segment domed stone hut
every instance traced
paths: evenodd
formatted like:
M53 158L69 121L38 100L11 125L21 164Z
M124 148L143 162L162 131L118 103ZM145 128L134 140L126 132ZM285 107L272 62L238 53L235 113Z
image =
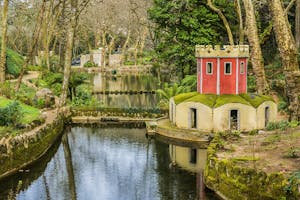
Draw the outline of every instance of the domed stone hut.
M171 122L180 128L196 129L200 131L209 132L214 132L230 130L237 130L246 132L252 130L265 128L268 122L275 121L277 114L277 106L271 97L253 94L247 94L247 65L249 54L249 47L246 45L240 45L236 46L225 46L221 48L218 46L196 46L197 68L197 78L198 76L197 92L186 93L178 95L170 99L169 107L170 112L169 114Z

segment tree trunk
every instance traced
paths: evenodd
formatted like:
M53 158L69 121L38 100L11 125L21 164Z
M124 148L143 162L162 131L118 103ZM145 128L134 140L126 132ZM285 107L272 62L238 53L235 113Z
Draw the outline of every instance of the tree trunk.
M120 60L121 66L123 66L125 61L125 57L127 46L129 42L131 33L129 29L126 40L122 48L121 57L120 55L121 59Z
M242 12L240 2L240 0L235 0L234 3L235 3L236 11L238 16L239 26L239 43L240 45L244 44L244 27L243 23Z
M71 0L71 8L70 19L69 24L67 30L67 38L65 55L64 64L64 77L63 81L62 90L60 97L59 104L59 108L61 108L66 105L66 102L68 93L69 77L70 79L71 68L72 54L74 39L75 30L77 25L76 14L77 16L77 0Z
M289 108L291 116L291 120L298 120L299 116L299 106L300 84L300 75L298 63L298 53L289 22L282 6L282 2L279 0L269 0L269 7L271 12L274 25L274 29L277 42L284 70L286 82L286 87L287 95L289 103Z
M297 0L296 4L295 19L295 33L296 45L299 50L300 46L300 0Z
M16 86L16 90L18 93L24 74L26 69L29 63L32 59L37 46L41 30L44 16L43 14L45 11L46 4L47 0L43 0L37 19L37 23L33 32L32 39L29 49L29 53L21 69L20 76L19 74L18 80Z
M225 16L220 9L219 9L213 5L212 0L207 0L207 4L211 10L212 10L217 13L223 22L224 25L226 29L229 41L229 43L230 45L234 45L234 42L232 32L229 24Z
M252 48L251 49L251 56L250 58L254 72L256 77L257 91L259 94L263 94L267 92L269 88L266 80L264 67L264 63L261 49L259 37L258 32L257 24L255 16L255 12L252 0L243 0L246 14L247 38L248 36L249 43Z
M2 30L1 47L0 64L0 83L4 83L5 81L6 56L6 51L7 33L7 16L9 0L4 0L3 4L2 17Z

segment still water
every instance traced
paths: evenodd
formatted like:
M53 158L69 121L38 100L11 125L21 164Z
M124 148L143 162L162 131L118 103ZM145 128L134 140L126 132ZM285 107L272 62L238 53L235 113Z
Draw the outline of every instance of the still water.
M155 140L148 140L145 136L145 128L117 127L73 127L66 131L60 142L51 150L47 156L26 172L26 171L8 179L0 184L0 199L37 200L49 200L47 199L60 200L78 199L87 200L152 200L160 199L173 200L192 200L197 199L196 175L178 167L170 167L171 159L169 145ZM206 199L216 199L210 196Z
M135 74L120 76L109 76L99 73L94 76L93 78L94 92L117 91L127 92L132 91L154 91L160 88L160 83L159 78L151 75L133 75ZM159 100L157 94L142 93L144 94L96 94L98 99L106 106L112 107L123 108L135 107L136 108L151 108L156 107Z

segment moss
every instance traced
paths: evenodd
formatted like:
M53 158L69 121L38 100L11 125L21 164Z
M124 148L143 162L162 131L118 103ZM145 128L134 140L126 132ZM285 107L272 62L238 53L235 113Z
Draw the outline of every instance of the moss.
M240 103L246 105L252 106L256 108L260 105L266 101L274 101L271 97L263 95L254 95L244 94L236 95L226 94L222 95L206 94L200 94L196 92L189 92L191 93L186 93L180 94L174 97L175 104L179 104L183 102L198 102L208 106L212 108L216 108L229 103Z
M214 106L216 108L229 103L239 103L247 105L250 105L251 107L251 104L243 98L241 96L237 95L233 95L225 94L226 95L222 95L218 96L218 97Z
M246 157L240 157L232 158L232 161L241 162L257 161L261 158L255 157L248 157L244 156Z
M273 98L265 95L261 95L247 94L240 94L240 96L246 100L248 102L254 107L256 108L260 105L266 101L272 101L274 102Z
M184 101L185 102L197 102L201 103L210 107L213 107L217 98L217 96L216 95L208 94L204 95L206 94L200 94L196 95Z
M29 141L28 148L25 148L23 143L19 143L15 144L17 146L14 146L12 150L12 154L8 156L0 156L0 176L5 173L12 170L17 169L21 166L25 164L33 161L40 157L44 151L50 147L57 139L62 132L64 127L64 120L62 119L58 119L52 124L41 130L36 135L35 139L32 139Z
M235 200L246 199L258 200L262 199L266 200L281 199L289 199L293 200L299 199L299 193L297 187L289 190L290 193L287 193L286 189L288 185L288 181L285 178L282 173L277 173L267 174L261 171L257 171L256 169L243 167L238 165L230 160L225 159L221 160L217 157L216 153L219 148L220 135L217 133L208 148L207 152L208 156L207 155L208 160L205 169L204 173L205 177L205 184L210 188L224 195L226 198ZM243 157L241 158L235 158L235 159L244 161L253 160L252 158Z
M198 92L190 92L188 93L183 93L178 95L174 97L175 104L178 104L190 98L199 94Z

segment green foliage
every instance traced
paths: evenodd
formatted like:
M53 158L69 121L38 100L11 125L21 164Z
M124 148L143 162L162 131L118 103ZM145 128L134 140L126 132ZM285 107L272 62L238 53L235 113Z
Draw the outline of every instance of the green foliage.
M16 52L10 49L7 49L7 69L7 73L13 75L15 77L16 77L20 74L22 66L23 66L24 62L24 60L22 56Z
M297 172L292 173L288 180L288 184L285 188L285 190L288 195L293 193L293 189L295 190L299 189L297 188L300 187L300 171L295 171Z
M299 146L298 148L293 146L291 147L290 147L286 154L286 157L289 158L299 158L300 156L300 150Z
M226 32L217 14L212 11L205 5L206 1L196 0L182 1L178 0L174 1L160 0L155 0L153 5L149 12L150 19L154 22L155 26L154 34L155 32L156 45L155 49L158 59L166 63L170 66L174 66L177 71L177 74L182 76L183 78L185 74L190 74L195 72L196 61L194 55L195 49L195 45L204 44L217 44L226 40ZM219 0L216 2L224 8L226 16L234 20L234 10L233 3L226 2Z
M247 84L248 92L255 92L256 90L256 80L255 76L253 76L249 75L248 77L247 75Z
M190 92L197 91L197 75L187 75L181 82L180 86L182 86L183 87L185 92Z
M86 84L82 84L76 87L76 96L73 98L72 103L73 105L80 106L94 106L96 107L100 105L100 103L96 98L92 96L92 90L90 86Z
M85 63L84 66L86 68L97 67L97 64L91 61L89 61Z
M283 101L280 101L278 104L278 110L280 111L287 112L288 110L288 106L287 102Z
M22 113L22 109L19 102L15 101L13 101L6 106L2 108L0 108L0 126L8 126L12 125L15 126L19 123L21 119L23 114Z
M27 67L27 71L42 71L42 66L36 65L28 65Z
M289 123L288 121L282 120L284 121L274 122L269 122L266 127L266 130L272 130L281 129L279 130L283 131L290 127L295 125L294 121L293 123Z
M32 121L39 120L40 118L40 113L39 109L33 107L20 103L22 116L20 120L20 123L25 124L31 123ZM0 108L2 108L7 107L10 103L14 102L12 100L4 98L5 97L0 97Z
M63 79L63 74L61 73L56 73L47 72L43 73L42 79L46 82L48 86L50 86L56 83L62 83Z
M124 65L134 65L136 63L134 61L128 60L124 62Z

